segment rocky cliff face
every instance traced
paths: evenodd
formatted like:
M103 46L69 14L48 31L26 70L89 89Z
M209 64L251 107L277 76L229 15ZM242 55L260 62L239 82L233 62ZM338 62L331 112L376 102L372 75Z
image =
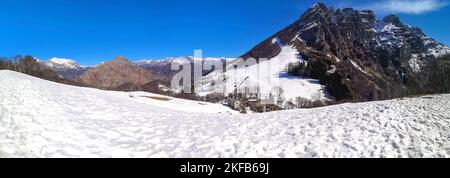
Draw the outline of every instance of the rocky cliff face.
M261 43L244 55L243 58L272 58L280 53L281 49L279 45L273 43L274 38L284 45L292 45L308 63L290 67L290 75L297 75L317 79L326 87L331 96L338 100L345 100L364 101L385 99L414 94L443 92L439 81L432 84L427 83L432 77L434 63L439 62L441 57L450 53L450 49L446 46L425 35L419 28L405 25L400 21L399 17L392 15L377 20L374 13L369 10L359 11L351 8L339 9L328 8L324 3L317 3L305 12L300 19ZM442 63L443 66L449 63Z

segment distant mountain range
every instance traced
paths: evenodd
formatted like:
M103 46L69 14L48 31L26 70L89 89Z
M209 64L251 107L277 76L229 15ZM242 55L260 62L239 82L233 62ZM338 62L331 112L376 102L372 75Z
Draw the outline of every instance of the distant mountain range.
M269 86L265 88L282 87L284 92L281 98L295 104L296 99L301 98L340 101L361 101L380 100L417 94L450 92L450 81L448 74L450 70L449 47L424 34L420 28L403 24L398 16L390 15L377 20L372 10L356 10L351 8L337 9L331 8L322 3L317 3L312 6L295 22L262 42L241 57L245 59L251 58L275 60L284 65L274 76L283 79L284 83L278 86ZM129 90L143 90L167 94L171 92L169 88L170 80L176 72L170 69L171 63L180 61L194 62L192 57L169 58L161 60L144 60L132 63L121 56L112 61L101 64L95 67L85 67L78 64L73 60L54 58L42 63L53 69L63 78L77 81L87 86L104 89L128 91ZM202 96L215 95L210 91L213 86L208 86L219 75L212 71L206 71L201 79L195 81L207 84L198 95ZM265 85L264 81L256 81L254 75L233 75L226 73L226 83L230 86L236 86L230 81L237 81L250 77L250 86ZM208 58L205 60L217 60L228 61L234 59L216 58ZM225 95L232 92L234 88L227 88Z
M102 63L94 67L89 67L83 66L71 59L55 58L50 59L47 61L40 61L40 63L54 70L61 78L76 81L81 85L91 87L108 90L131 91L143 90L156 93L169 94L174 95L170 88L171 79L178 71L171 70L171 65L173 62L177 62L181 63L186 62L193 66L194 58L189 56L174 58L169 58L158 60L142 60L134 62L128 60L124 57L120 56L111 61ZM234 60L230 58L206 58L203 60L220 60L224 63L228 60Z

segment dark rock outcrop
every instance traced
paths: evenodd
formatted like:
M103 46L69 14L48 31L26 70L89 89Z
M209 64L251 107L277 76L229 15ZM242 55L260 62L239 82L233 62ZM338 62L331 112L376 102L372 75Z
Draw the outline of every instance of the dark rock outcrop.
M102 64L93 69L86 71L79 79L83 84L87 86L101 89L112 90L129 91L133 91L142 90L143 86L151 81L159 79L157 75L155 75L150 71L144 69L122 57L118 57L113 60Z

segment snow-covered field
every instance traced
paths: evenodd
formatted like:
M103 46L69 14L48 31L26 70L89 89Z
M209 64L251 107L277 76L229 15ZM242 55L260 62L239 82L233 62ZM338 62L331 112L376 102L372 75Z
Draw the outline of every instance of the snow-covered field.
M10 71L0 71L0 157L450 157L450 95L444 95L355 104L346 104L314 109L305 109L259 114L240 115L221 105L202 103L177 99L169 99L156 95L142 92L132 93L115 92L69 86L53 83Z

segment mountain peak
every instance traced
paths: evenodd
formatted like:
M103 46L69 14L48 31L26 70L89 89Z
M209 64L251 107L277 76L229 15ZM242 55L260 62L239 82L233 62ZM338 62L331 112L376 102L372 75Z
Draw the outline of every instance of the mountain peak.
M118 56L113 59L115 60L125 60L127 59L123 56Z
M47 65L53 68L60 68L75 69L81 67L78 63L71 59L67 59L54 57L48 60Z
M103 89L117 90L124 91L132 91L139 90L145 84L153 80L161 79L160 77L155 75L150 71L144 70L138 65L129 61L123 56L118 56L111 61L102 64L93 69L89 70L82 75L80 79L86 86ZM109 76L107 77L97 77L99 76Z
M323 3L319 1L317 2L313 5L309 8L311 9L328 9L328 7Z
M119 56L115 57L112 61L117 62L128 62L126 63L130 62L123 56Z
M387 16L385 16L382 20L385 22L389 22L395 25L396 26L401 26L403 25L400 20L400 17L396 15L392 14L391 14Z
M76 63L75 61L71 59L67 59L54 57L54 58L49 59L49 62L51 62L59 64L71 64Z
M328 16L331 11L324 3L318 2L317 2L308 9L300 18L298 22L300 24L304 22L308 23L314 21L320 21L324 20L324 17Z

